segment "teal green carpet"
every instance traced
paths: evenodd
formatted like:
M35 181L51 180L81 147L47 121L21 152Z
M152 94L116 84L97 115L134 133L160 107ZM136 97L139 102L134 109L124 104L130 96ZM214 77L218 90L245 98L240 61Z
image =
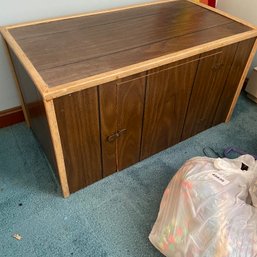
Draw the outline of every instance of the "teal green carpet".
M131 167L96 183L74 194L66 200L61 197L60 189L39 146L35 140L31 131L22 123L0 130L0 257L19 257L77 256L116 257L161 257L147 239L157 214L163 191L172 177L183 162L194 156L203 155L202 149L208 145L220 153L225 147L236 146L248 152L257 154L257 105L249 101L245 96L241 96L238 103L231 122L227 124L221 124ZM18 241L11 236L16 233L22 235L22 240Z

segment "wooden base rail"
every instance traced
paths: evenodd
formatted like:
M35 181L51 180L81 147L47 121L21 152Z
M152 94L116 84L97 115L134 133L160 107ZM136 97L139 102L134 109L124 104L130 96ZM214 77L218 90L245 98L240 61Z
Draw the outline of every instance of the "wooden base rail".
M23 107L19 106L17 107L2 111L0 111L0 128L6 127L17 123L22 122L25 120L22 108Z

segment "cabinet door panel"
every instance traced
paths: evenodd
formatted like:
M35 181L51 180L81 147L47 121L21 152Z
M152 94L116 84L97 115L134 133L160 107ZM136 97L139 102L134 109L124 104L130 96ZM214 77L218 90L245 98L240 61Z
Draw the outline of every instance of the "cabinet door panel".
M101 132L102 155L103 171L103 177L107 176L111 174L117 170L116 163L116 142L108 142L107 139L112 134L116 133L117 129L117 124L116 115L117 109L116 105L117 95L116 91L117 91L116 83L112 82L99 86L99 96L100 110Z
M192 136L211 127L213 123L213 121L228 73L231 67L235 54L237 48L237 44L236 44L215 50L202 54L192 92L182 136L182 140L183 140Z
M102 178L101 163L101 158L99 121L97 88L92 88L54 99L54 103L63 151L67 175L70 192L74 192Z
M145 73L141 73L125 79L99 86L101 125L103 171L104 176L109 175L118 170L121 170L139 161L142 129L142 124L144 105L145 81ZM123 131L118 138L109 141L108 138L119 131Z
M226 84L222 93L218 107L215 116L213 124L213 126L226 121L227 116L229 112L231 105L235 95L242 75L246 66L247 62L255 41L257 39L253 38L255 39L249 39L242 42L238 43L238 47L227 79Z
M122 83L118 88L118 108L119 112L118 119L118 131L126 128L126 132L121 136L117 142L118 144L118 170L123 169L139 161L140 157L142 127L144 106L145 86L145 76L141 77L141 78Z
M179 142L180 140L187 108L195 75L197 68L199 56L194 56L194 57L179 61L172 64L149 71L149 75L147 78L146 101L145 106L144 123L142 145L141 159L146 158Z

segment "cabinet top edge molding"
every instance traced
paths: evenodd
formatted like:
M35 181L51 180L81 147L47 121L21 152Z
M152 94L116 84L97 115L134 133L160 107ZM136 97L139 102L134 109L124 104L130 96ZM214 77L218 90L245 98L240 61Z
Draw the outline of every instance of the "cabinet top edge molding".
M167 1L158 1L96 12L63 17L14 25L1 28L1 32L7 44L21 62L45 100L50 100L57 97L125 77L163 65L227 45L239 42L257 36L257 28L251 24L217 9L189 0L169 0Z

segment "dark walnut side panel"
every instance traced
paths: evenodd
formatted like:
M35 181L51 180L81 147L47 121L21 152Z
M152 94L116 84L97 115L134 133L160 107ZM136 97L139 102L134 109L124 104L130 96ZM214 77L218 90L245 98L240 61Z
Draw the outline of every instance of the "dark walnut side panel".
M141 159L144 159L177 143L180 141L182 131L187 108L198 64L199 55L186 59L155 69L148 71L146 94L145 112L144 116Z
M14 65L16 75L20 86L25 104L26 109L29 117L31 128L33 132L39 143L43 149L47 158L52 166L55 173L59 177L57 170L57 165L54 152L50 131L46 114L42 97L41 96L33 82L20 62L10 48L11 57Z
M54 99L54 103L63 151L66 170L70 192L74 192L102 178L101 161L100 132L99 125L99 121L97 88L92 88Z
M140 154L141 136L144 105L145 83L145 73L141 73L124 79L99 86L100 105L102 149L103 171L103 176L107 176L118 170L121 170L139 161ZM120 133L118 137L115 140L115 135L111 141L109 137L116 133Z
M227 78L225 86L221 96L220 100L215 116L213 123L213 127L214 126L220 123L225 122L227 116L231 105L235 94L242 75L244 71L247 62L256 39L254 38L255 39L251 39L240 42L237 49L234 60Z
M222 92L236 52L237 44L233 44L216 50L210 51L201 55L201 58L209 55L213 55L208 57L201 60L200 61L198 69L191 96L182 136L182 140L186 139L194 135L211 127L213 122L214 117L217 109Z

